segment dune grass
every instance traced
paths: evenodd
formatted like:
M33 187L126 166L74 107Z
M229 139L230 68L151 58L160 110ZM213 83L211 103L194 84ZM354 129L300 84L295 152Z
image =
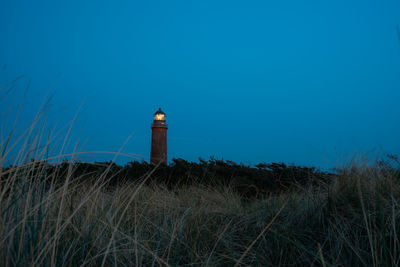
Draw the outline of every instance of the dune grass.
M352 165L343 169L331 183L273 195L250 201L245 201L229 187L211 188L195 186L171 190L157 184L145 185L145 181L151 173L138 182L122 184L112 188L106 186L105 174L94 181L73 180L74 171L72 163L66 179L61 182L57 180L58 173L46 173L45 163L39 161L1 170L0 227L0 261L3 266L27 265L60 266L73 266L77 265L100 266L126 265L131 266L175 266L179 265L218 266L244 265L261 266L309 265L326 266L336 265L351 266L399 266L399 213L400 187L398 170L387 165Z

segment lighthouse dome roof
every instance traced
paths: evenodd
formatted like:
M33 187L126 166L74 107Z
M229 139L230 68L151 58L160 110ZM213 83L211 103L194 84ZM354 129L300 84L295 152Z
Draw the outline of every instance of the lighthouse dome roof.
M165 114L161 109L160 107L155 113L154 115L161 114L165 115Z

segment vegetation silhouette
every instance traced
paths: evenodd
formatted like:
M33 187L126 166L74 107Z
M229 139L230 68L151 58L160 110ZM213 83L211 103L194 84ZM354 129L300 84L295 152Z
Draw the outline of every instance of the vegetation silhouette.
M228 186L242 197L246 199L258 198L270 194L279 193L329 182L336 174L322 171L312 167L289 165L282 163L260 163L254 166L240 164L227 160L219 160L212 157L209 160L199 159L199 162L190 162L180 158L174 158L169 165L161 164L158 166L142 161L132 161L123 166L120 166L111 161L90 163L77 161L72 163L68 161L65 161L55 165L49 164L45 165L46 173L52 174L57 173L60 184L64 184L64 179L68 176L71 180L90 181L95 181L102 174L107 181L107 186L116 187L129 182L135 182L139 181L150 173L149 179L147 179L146 184L162 185L169 189L179 188L191 186L202 186L221 187ZM43 162L36 162L32 161L31 164L37 164L38 168L30 168L43 174ZM41 177L45 180L50 181L49 177ZM72 175L70 172L71 168L73 171ZM31 177L38 177L36 174Z

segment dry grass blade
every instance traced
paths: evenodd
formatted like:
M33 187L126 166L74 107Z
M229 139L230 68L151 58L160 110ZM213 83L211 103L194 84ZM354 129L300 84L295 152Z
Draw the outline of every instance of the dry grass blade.
M374 267L375 266L377 266L376 260L375 257L375 252L372 234L370 222L367 217L366 210L362 194L361 183L360 179L357 179L357 186L359 197L360 202L365 225L367 232L369 243L370 245L371 255Z
M321 260L321 262L323 267L326 267L326 264L323 256L322 249L320 245L320 243L318 243L318 250Z
M340 236L346 243L358 258L363 265L364 266L368 266L360 255L355 249L354 247L350 242L343 234L334 223L331 223L332 226L337 232Z
M132 195L124 209L116 226L115 227L107 247L106 252L104 255L102 263L101 267L102 266L106 265L105 264L106 259L109 253L110 248L115 237L116 231L121 223L121 222L124 217L124 216L130 205L138 193L145 183L154 172L161 163L160 163L155 167L154 167L152 171L146 176L136 189Z
M240 265L242 261L247 254L256 243L260 237L264 235L270 227L275 221L286 205L287 205L288 199L281 207L279 210L272 219L261 232L247 248L241 256L236 262L235 267Z
M224 229L218 237L218 238L215 243L205 264L205 266L208 266L209 264L209 262L219 242L231 224L232 222L232 221L231 219L227 225L226 225Z

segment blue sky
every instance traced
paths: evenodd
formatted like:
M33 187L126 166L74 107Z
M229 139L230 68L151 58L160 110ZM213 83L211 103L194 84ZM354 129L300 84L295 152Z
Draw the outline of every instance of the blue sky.
M143 159L149 159L152 115L160 107L166 112L168 125L168 156L194 160L211 156L251 164L262 162L283 162L324 167L333 167L355 153L400 153L400 44L396 29L400 22L400 0L350 1L293 0L279 1L186 1L0 1L0 85L22 74L26 75L21 86L31 80L27 99L21 121L26 123L48 93L53 94L50 117L51 125L61 125L72 119L77 109L82 106L72 134L83 151L118 151L128 136L133 135L122 151L143 155ZM91 160L111 160L110 155L96 155ZM4 115L6 105L0 107ZM128 159L120 158L121 163Z

